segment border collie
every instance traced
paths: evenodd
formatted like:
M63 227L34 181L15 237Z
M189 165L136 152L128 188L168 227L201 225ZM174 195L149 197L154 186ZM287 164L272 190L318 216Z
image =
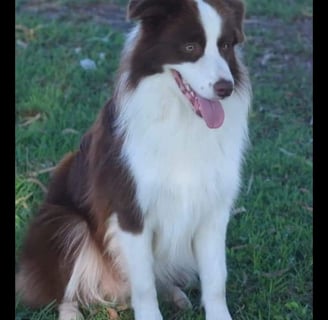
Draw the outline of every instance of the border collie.
M251 87L247 72L238 53L238 44L244 40L243 26L244 6L241 0L129 0L128 17L138 22L126 39L113 98L104 106L92 127L83 137L78 151L68 154L57 167L51 180L47 195L27 233L20 260L20 269L16 278L16 288L23 302L32 307L38 307L55 300L59 308L59 320L82 319L78 306L99 302L114 304L131 303L136 320L163 320L158 306L157 291L183 309L192 306L183 289L199 281L201 289L201 301L206 313L206 320L231 320L225 297L226 270L225 247L226 231L231 209L238 193L242 160L248 138L247 118L251 99Z

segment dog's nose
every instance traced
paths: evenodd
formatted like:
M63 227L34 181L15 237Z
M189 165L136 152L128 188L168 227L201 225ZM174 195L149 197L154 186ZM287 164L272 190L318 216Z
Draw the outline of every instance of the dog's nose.
M224 98L230 96L233 90L233 84L231 81L223 79L221 79L215 83L214 86L215 93L221 98Z

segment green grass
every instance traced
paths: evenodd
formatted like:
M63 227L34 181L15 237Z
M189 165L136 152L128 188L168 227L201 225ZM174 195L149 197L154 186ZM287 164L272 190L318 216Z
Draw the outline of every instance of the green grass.
M312 125L312 92L311 71L312 47L307 34L302 33L305 19L313 3L309 0L292 1L248 0L249 16L257 16L259 22L246 24L247 40L245 47L245 60L250 70L254 92L254 101L250 118L250 131L251 145L245 161L243 185L236 207L246 209L233 217L229 226L227 244L227 256L229 275L227 286L228 305L235 320L298 320L312 320ZM100 108L111 94L114 74L117 67L119 54L123 41L123 35L104 24L97 24L89 20L65 17L57 20L52 20L43 15L30 14L21 8L28 1L20 0L16 2L16 25L20 25L16 31L16 101L16 256L19 251L26 227L42 199L43 193L40 183L46 185L50 175L41 171L55 165L65 153L77 148L81 135L92 123ZM195 303L195 309L187 313L180 313L168 304L162 303L161 308L166 319L181 319L204 320L204 313L197 305L199 294L190 291L189 295ZM16 320L22 319L45 320L56 319L56 311L52 305L40 310L31 310L17 303L16 310ZM83 310L87 319L101 320L108 318L105 309L95 305L91 310ZM78 63L83 58L93 59L98 67L95 71L84 71ZM57 5L88 5L100 1L82 0L61 0ZM121 312L121 320L132 320L132 311ZM101 59L100 53L105 53L105 59Z
M292 20L301 16L312 16L313 12L312 7L312 1L308 0L286 0L282 1L270 0L261 1L255 0L244 0L247 5L248 12L252 15L275 17L282 18L288 21Z

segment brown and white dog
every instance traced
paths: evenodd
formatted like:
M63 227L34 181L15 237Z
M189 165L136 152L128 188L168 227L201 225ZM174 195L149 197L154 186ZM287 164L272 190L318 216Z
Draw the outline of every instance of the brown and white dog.
M226 303L225 292L226 272L225 247L226 231L231 209L238 193L242 159L248 137L247 119L251 96L250 81L238 53L238 44L244 40L243 28L244 6L240 0L131 0L128 6L128 17L139 21L127 38L123 52L114 95L101 111L93 126L84 136L79 150L66 156L58 166L52 178L47 195L36 217L32 222L23 246L16 286L23 301L28 305L38 307L55 300L59 305L59 320L70 320L82 317L77 305L99 302L121 303L131 300L136 320L162 320L157 298L157 291L170 296L179 307L189 307L190 303L182 289L194 283L199 278L207 320L231 320Z

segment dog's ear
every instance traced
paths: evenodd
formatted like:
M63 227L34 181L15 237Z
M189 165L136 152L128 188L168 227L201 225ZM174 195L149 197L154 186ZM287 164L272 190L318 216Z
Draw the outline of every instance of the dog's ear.
M244 41L245 40L245 36L243 28L244 19L245 15L245 6L243 1L241 0L226 0L227 3L231 9L232 10L235 21L236 26L235 30L237 42L240 43Z
M128 19L143 20L149 18L158 18L165 17L168 11L170 1L166 0L130 0L128 6L127 15Z

